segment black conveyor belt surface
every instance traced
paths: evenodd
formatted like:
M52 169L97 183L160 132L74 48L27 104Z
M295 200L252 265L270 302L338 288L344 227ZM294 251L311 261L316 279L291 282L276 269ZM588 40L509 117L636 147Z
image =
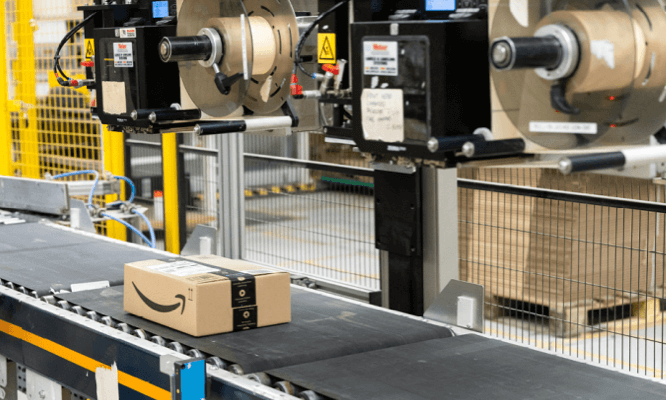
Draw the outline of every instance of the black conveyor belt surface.
M292 286L292 323L233 333L196 338L123 312L123 287L59 295L57 297L79 306L113 318L167 339L241 365L246 373L265 371L269 369L295 365L424 341L452 336L449 329L404 316L391 313L381 309L345 301Z
M0 225L0 278L35 291L41 296L49 294L50 290L70 290L72 284L108 281L113 285L123 285L124 263L159 258L155 252L144 250L121 243L117 243L56 228L39 223L26 223L15 225Z
M666 398L666 385L623 374L477 335L466 335L445 339L434 340L270 371L270 375L294 383L335 399L391 400L424 399L484 399L503 400L550 399L621 400L634 399L649 400Z

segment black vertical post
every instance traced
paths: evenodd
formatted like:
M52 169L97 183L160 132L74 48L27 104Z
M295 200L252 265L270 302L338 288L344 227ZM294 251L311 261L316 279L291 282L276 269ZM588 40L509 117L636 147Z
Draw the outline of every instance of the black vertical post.
M420 169L414 173L408 174L380 171L375 171L375 197L376 245L378 249L389 252L388 280L389 290L389 308L394 310L417 315L424 315L424 302L423 261L421 178Z
M178 195L178 199L180 208L179 213L179 224L180 244L181 250L184 248L187 242L187 208L190 192L189 194L190 186L186 179L185 154L180 150L180 146L184 143L184 135L180 134L177 137L177 143L178 149L177 156L178 186L179 190Z

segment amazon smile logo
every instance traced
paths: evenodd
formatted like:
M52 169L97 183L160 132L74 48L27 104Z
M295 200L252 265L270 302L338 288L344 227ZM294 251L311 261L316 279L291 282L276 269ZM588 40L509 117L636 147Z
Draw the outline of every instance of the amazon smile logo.
M161 305L151 300L140 291L134 282L132 282L133 287L141 299L148 307L157 312L162 313L169 313L174 311L181 307L182 302L181 316L184 312L186 304L186 300L185 296L181 295L176 295L175 298L181 301L181 302L171 305Z

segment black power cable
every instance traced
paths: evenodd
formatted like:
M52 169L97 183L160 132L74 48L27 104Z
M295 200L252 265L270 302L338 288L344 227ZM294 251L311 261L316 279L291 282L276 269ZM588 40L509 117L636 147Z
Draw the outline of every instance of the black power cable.
M297 45L295 55L295 63L293 73L295 76L299 67L306 75L315 78L302 66L301 53L303 48L308 38L321 21L337 10L344 5L348 3L351 0L343 0L325 12L319 15L319 17L310 25L306 31L301 37Z
M64 87L68 87L71 86L71 78L65 73L61 67L60 62L61 57L60 53L69 40L71 40L74 36L80 30L97 15L97 11L86 18L80 23L73 28L63 39L60 43L55 53L54 58L54 66L53 71L59 84Z

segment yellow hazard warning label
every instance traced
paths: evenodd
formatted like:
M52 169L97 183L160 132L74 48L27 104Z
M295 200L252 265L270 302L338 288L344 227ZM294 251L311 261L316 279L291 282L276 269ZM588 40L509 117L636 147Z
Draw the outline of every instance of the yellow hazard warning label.
M333 64L337 63L336 44L336 34L323 33L318 35L318 60L320 64Z
M85 39L85 51L86 53L85 58L88 59L93 59L95 56L95 51L94 40L92 39Z

